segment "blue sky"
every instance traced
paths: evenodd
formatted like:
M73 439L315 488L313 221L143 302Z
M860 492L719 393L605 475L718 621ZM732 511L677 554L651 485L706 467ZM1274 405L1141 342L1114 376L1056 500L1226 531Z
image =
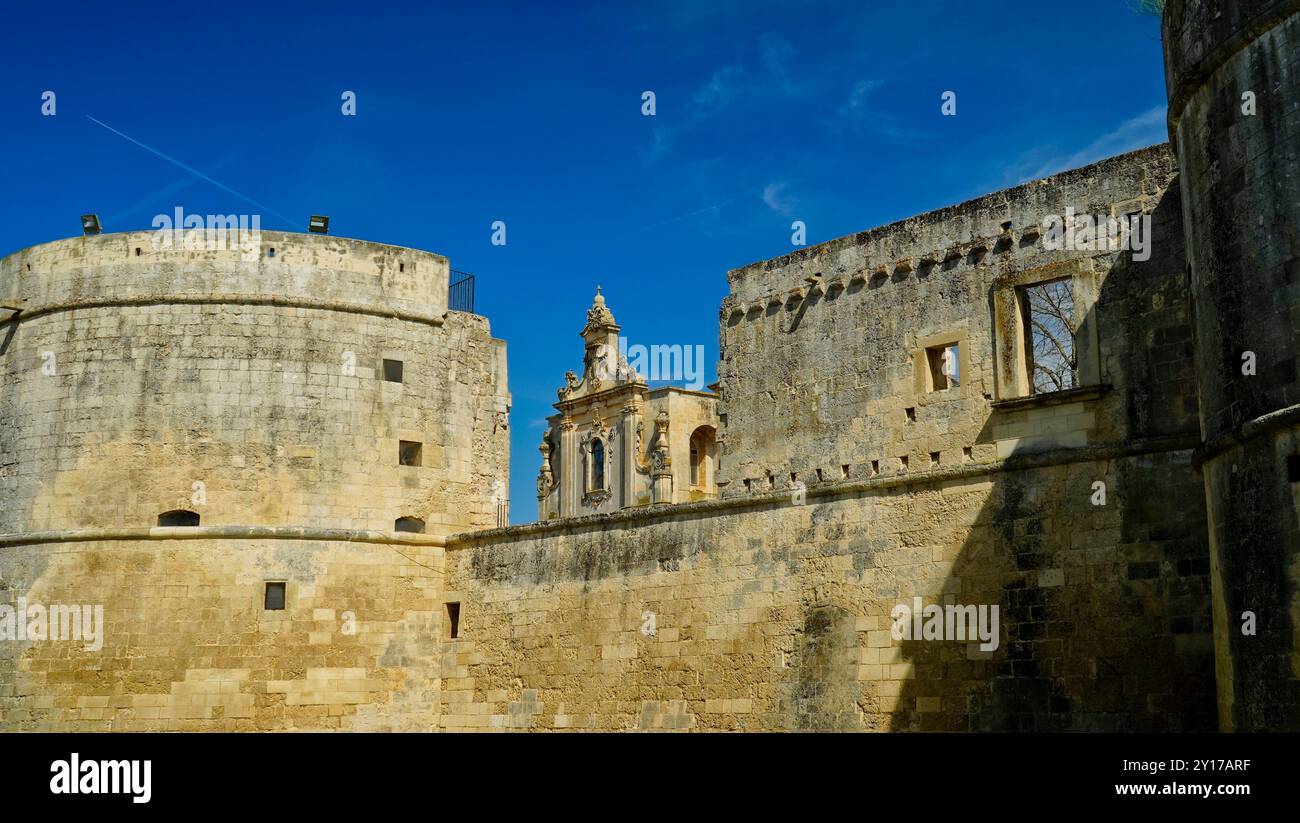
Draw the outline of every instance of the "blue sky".
M108 231L147 229L158 213L261 213L263 228L301 231L309 213L330 214L332 234L432 250L477 276L477 309L509 345L512 410L512 520L534 520L538 439L565 370L581 367L580 328L598 282L631 343L704 345L712 383L718 338L717 314L729 269L791 251L790 223L802 219L811 245L1166 139L1158 20L1131 12L1125 0L1098 0L1071 11L1069 5L868 0L846 1L640 2L357 4L19 4L6 9L0 82L0 153L4 159L0 254L79 233L78 214L98 212ZM90 116L204 174L214 185L95 123ZM340 115L342 91L357 92L357 117ZM57 92L58 116L39 114L44 90ZM941 116L941 94L957 93L957 116ZM507 224L507 245L491 245L491 223ZM645 90L656 93L656 116L641 114Z

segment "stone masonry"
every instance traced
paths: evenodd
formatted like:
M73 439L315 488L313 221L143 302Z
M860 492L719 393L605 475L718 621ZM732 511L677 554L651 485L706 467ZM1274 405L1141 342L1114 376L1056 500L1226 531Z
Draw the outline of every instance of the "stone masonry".
M1300 225L1299 0L1170 1L1164 17L1171 141L731 271L720 314L716 416L705 491L680 496L593 474L584 506L552 504L541 522L497 528L509 465L505 351L482 317L446 310L448 260L435 254L324 236L263 232L255 250L158 252L145 232L67 239L0 259L0 602L0 631L17 605L96 604L104 608L102 647L39 636L0 641L0 730L1193 731L1300 730L1300 438L1297 434ZM1053 244L1049 216L1070 213L1143 227L1140 242ZM990 635L898 632L902 607L998 616ZM1047 291L1068 306L1069 350L1048 386L1036 296ZM588 401L557 408L581 425L608 426L605 406Z

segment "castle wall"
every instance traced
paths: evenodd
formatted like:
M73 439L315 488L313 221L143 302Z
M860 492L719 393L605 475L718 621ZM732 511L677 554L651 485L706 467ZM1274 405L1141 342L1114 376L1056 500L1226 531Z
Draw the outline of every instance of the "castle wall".
M428 730L438 724L438 638L446 617L437 610L442 550L435 539L417 534L400 543L385 533L316 535L267 528L256 534L199 527L206 537L166 538L162 529L71 541L46 534L53 542L0 541L0 601L9 604L103 606L102 648L88 649L84 640L5 640L0 658L0 730L19 731ZM287 582L285 610L263 609L265 580Z
M446 311L447 260L424 252L318 236L262 232L261 253L247 260L237 252L154 251L146 232L64 240L11 255L0 264L0 294L28 300L18 319L1 325L0 462L0 533L31 530L149 526L168 509L194 509L206 525L287 525L390 530L400 516L420 516L436 534L496 525L494 490L507 488L506 378L504 344L492 338L485 318ZM420 466L399 465L399 440L421 443ZM402 361L402 383L384 380L383 358Z
M1243 0L1233 3L1170 0L1164 19L1170 130L1178 152L1192 296L1195 308L1197 375L1201 393L1202 468L1209 505L1215 576L1215 607L1220 716L1223 729L1253 731L1300 728L1300 458L1300 343L1300 94L1300 3L1293 0ZM1256 362L1246 369L1247 352Z
M944 467L913 474L809 487L803 506L781 493L625 512L460 536L449 543L446 599L461 603L461 638L449 642L441 659L441 726L450 730L550 729L761 730L1208 730L1215 725L1204 523L1195 514L1200 482L1190 470L1188 452L1091 452L1087 461L1059 451L1011 462ZM999 646L984 653L976 642L892 638L891 608L915 597L928 604L1000 604ZM1109 482L1108 504L1093 506L1087 490L1097 476Z
M444 668L443 721L447 728L1006 730L1205 730L1215 725L1209 565L1200 479L1191 463L1199 432L1176 171L1168 147L1155 147L729 273L731 291L720 312L723 500L454 537L449 545L449 596L463 601L464 637L456 641L456 671ZM1059 394L1030 396L1020 364L1017 288L1061 278L1070 284L1079 317L1077 387ZM1133 250L1050 251L1027 229L1068 207L1096 216L1150 215L1150 259L1136 259ZM891 611L919 596L923 605L998 606L1001 622L998 648L980 652L977 643L892 637ZM926 348L959 344L960 385L934 391Z
M508 487L508 396L504 342L492 338L486 318L446 310L447 260L428 253L324 236L263 232L252 249L156 251L151 232L69 239L19 252L0 261L0 297L26 301L19 316L0 324L0 606L101 606L105 623L102 650L64 639L16 639L0 614L0 729L191 730L433 728L437 725L436 634L448 620L440 607L442 538L448 532L494 526ZM199 528L156 528L159 514L178 508L199 513ZM285 609L263 608L268 581L286 584ZM426 535L394 533L395 520L406 515L424 520ZM419 465L399 465L399 441L420 443ZM402 361L401 382L385 379L383 359Z
M1157 146L732 271L721 312L722 494L791 486L791 472L799 479L862 477L925 466L936 458L943 465L977 462L1035 450L1195 433L1197 410L1175 165L1169 148ZM1081 384L1103 390L1074 394L1071 402L996 405L1024 393L1013 375L1023 364L1023 352L1015 348L1014 290L1030 280L1072 277L1081 326L1078 346ZM1043 237L1026 233L1069 207L1078 214L1122 216L1139 210L1152 218L1151 258L1138 262L1130 251L1045 249ZM946 341L961 344L961 386L930 393L923 387L926 347ZM807 277L821 275L820 294L810 290Z

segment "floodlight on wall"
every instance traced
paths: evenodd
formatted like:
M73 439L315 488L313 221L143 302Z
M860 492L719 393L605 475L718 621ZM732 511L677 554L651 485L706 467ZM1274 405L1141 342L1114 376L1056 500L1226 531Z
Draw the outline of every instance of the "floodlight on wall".
M101 225L98 216L94 214L81 215L81 221L84 235L89 236L101 233Z
M311 215L309 222L309 231L313 233L328 234L329 217L320 215Z

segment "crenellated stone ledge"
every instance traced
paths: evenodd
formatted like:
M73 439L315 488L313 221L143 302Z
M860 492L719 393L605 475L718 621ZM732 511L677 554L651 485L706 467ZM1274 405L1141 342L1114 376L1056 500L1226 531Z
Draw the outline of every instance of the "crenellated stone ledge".
M894 488L979 479L993 475L1082 462L1092 462L1172 452L1191 452L1201 444L1198 432L1157 437L1120 443L1056 449L1017 455L994 461L912 470L863 478L840 479L809 483L804 492L807 499L863 496ZM450 551L499 540L617 528L701 515L717 514L748 509L758 511L793 506L791 488L766 490L700 501L633 507L614 512L550 520L450 535L446 544Z

